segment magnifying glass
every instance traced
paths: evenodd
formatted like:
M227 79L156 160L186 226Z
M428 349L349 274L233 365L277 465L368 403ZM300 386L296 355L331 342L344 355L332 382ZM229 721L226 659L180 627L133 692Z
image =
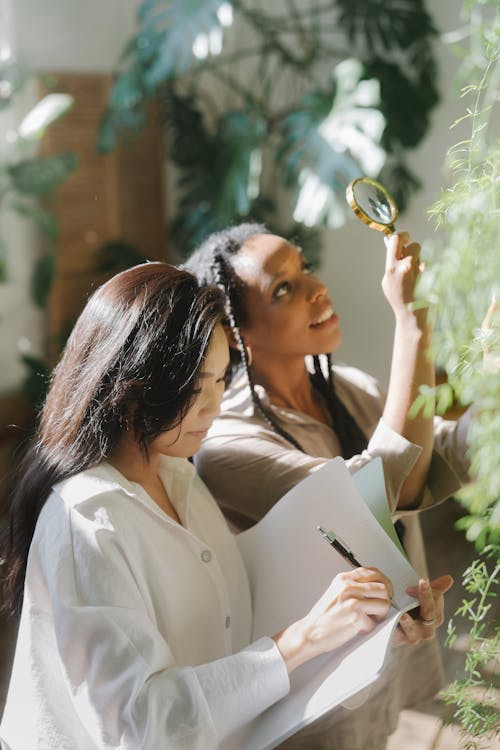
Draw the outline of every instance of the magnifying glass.
M352 181L346 189L346 199L356 216L370 227L387 235L392 234L395 230L394 223L398 215L398 208L393 198L383 185L368 177L359 177Z

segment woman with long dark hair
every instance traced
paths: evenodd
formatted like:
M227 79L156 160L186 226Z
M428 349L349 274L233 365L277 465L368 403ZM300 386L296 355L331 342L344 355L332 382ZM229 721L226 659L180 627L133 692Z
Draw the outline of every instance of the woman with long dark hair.
M162 263L146 263L115 276L93 294L77 322L54 374L34 442L20 467L11 506L10 529L2 545L1 570L5 608L21 613L14 665L0 734L11 750L88 750L92 748L208 750L289 692L288 673L314 656L337 648L361 632L369 631L390 607L391 582L376 569L360 568L338 576L313 609L281 632L251 643L251 600L245 568L223 516L187 458L195 453L218 411L229 361L228 345L221 323L223 307L220 291L213 287L201 288L193 275ZM428 591L419 601L427 619L442 621L442 594Z
M330 459L341 455L352 473L377 456L382 457L387 492L396 527L414 567L425 577L427 570L417 512L451 495L467 476L466 439L467 417L455 424L421 413L411 420L407 413L421 385L434 385L434 367L428 355L431 334L425 308L413 309L415 285L420 272L420 248L404 231L391 236L387 242L386 261L382 287L396 319L389 388L385 395L374 378L356 368L332 364L331 356L341 344L339 319L324 283L312 273L309 263L298 247L259 224L241 224L211 235L184 265L204 283L219 285L226 298L226 327L233 366L232 380L223 400L222 409L195 459L196 466L235 529L246 529L261 518L287 490ZM373 688L378 694L357 711L333 716L331 731L304 738L302 747L341 748L345 750L377 750L384 747L401 709L435 694L443 682L437 644L429 641L417 649L399 651L386 675Z

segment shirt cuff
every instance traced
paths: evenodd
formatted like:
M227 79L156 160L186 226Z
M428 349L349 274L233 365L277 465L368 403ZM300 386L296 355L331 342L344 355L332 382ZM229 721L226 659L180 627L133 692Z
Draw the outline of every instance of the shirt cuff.
M265 636L238 653L207 665L202 665L196 669L199 682L210 706L211 716L220 742L226 737L256 717L273 704L288 694L290 687L289 677L284 660L274 640Z
M390 509L396 509L401 488L421 453L421 447L409 441L393 429L381 418L368 444L367 449L371 456L379 456L383 459L384 473Z

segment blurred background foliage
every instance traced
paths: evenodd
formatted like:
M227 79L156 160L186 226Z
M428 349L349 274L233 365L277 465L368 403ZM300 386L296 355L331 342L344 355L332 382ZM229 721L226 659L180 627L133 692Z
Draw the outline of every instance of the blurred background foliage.
M37 145L48 126L66 113L73 105L73 99L66 94L50 93L28 110L17 124L7 131L3 148L0 157L0 209L12 210L22 217L35 223L42 232L45 242L45 251L39 258L33 269L31 289L33 302L40 308L46 303L54 273L55 262L54 247L59 234L56 218L50 209L51 202L57 189L77 167L77 161L74 153L66 152L47 157L37 155ZM14 57L9 56L0 61L0 112L9 108L32 76L18 65ZM6 241L0 228L0 281L5 281L8 276Z
M498 707L494 704L500 681L490 666L499 660L500 623L491 617L492 605L497 594L500 572L500 169L500 8L496 0L467 0L463 7L464 28L467 32L456 50L462 60L460 72L465 114L452 125L465 124L468 135L449 149L445 163L451 180L429 212L440 229L439 239L429 260L427 272L422 277L421 292L432 301L436 314L433 348L437 366L446 370L446 382L431 393L423 391L416 407L436 404L438 413L446 411L454 397L463 406L473 404L470 444L471 471L474 481L456 496L465 511L458 524L480 555L463 574L464 598L460 607L448 624L448 643L453 646L457 632L455 620L463 617L469 636L469 650L466 656L464 679L455 681L446 692L446 701L454 706L454 716L473 739L464 744L467 749L489 747L492 735L499 736Z
M119 138L141 130L146 120L146 102L153 96L160 100L167 133L168 154L177 171L175 211L170 236L182 257L209 233L230 223L250 218L265 221L276 231L301 238L310 257L317 258L320 248L317 225L340 226L346 220L345 186L361 173L379 177L396 197L402 211L419 182L406 163L406 152L419 144L427 132L431 112L438 100L436 65L432 49L436 30L422 0L312 0L307 4L289 0L274 2L232 0L143 0L138 11L137 30L124 49L98 139L100 152L113 150Z
M34 223L40 231L42 242L31 272L30 294L33 305L42 309L46 306L56 271L56 245L59 235L58 223L52 208L57 190L77 167L77 159L73 152L62 152L48 157L38 154L38 145L47 128L72 108L73 100L70 95L51 92L35 104L5 133L5 140L0 156L0 212L12 211L23 219ZM0 113L12 106L33 75L19 66L14 57L10 56L0 61ZM27 371L21 388L30 404L36 406L42 402L47 387L50 371L45 361L26 353L19 355ZM0 221L0 284L9 281L8 252L16 252L17 248L8 247L8 240L4 235L4 224ZM50 86L50 81L46 76L44 84Z

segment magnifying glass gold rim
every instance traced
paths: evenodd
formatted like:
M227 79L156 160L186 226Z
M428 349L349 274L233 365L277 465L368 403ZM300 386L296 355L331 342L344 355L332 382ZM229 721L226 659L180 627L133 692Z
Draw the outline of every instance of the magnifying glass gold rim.
M383 185L372 178L364 177L358 177L350 182L346 189L346 200L353 211L360 220L372 228L382 232L387 235L392 234L395 230L394 222L398 214L398 209L394 200ZM360 207L354 196L354 187L360 181L367 183L381 190L386 196L394 216L393 222L387 224L375 221L367 214Z

